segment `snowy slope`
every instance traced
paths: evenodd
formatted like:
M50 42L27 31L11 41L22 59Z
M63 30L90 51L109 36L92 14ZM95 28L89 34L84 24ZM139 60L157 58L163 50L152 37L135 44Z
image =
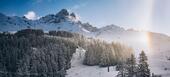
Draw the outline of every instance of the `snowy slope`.
M30 21L31 23L31 21L26 19L26 18L19 17L15 16L12 17L6 16L5 15L0 13L0 31L16 31L21 29L25 29L26 27L31 25Z
M150 70L158 74L162 74L163 76L164 77L169 77L170 75L170 60L167 59L170 57L170 47L169 49L170 43L170 37L166 37L168 36L161 34L157 34L153 33L149 35L153 38L150 39L152 40L151 43L150 47L151 47L149 54L148 52L149 56L149 62L152 70Z
M67 69L67 73L66 77L114 77L116 76L118 72L116 70L115 72L115 67L110 67L110 72L107 71L107 68L101 68L98 66L89 66L83 65L83 61L85 52L85 50L81 48L77 48L75 53L73 55L71 62L71 67L68 71Z
M125 44L130 46L135 49L136 55L137 57L141 50L144 50L146 53L148 57L149 62L151 70L151 72L155 72L154 73L163 75L163 77L169 77L170 75L170 60L168 60L170 57L170 37L166 35L163 34L150 32L142 31L127 30L123 29L120 27L114 25L111 25L104 27L100 29L101 30L97 33L96 37L99 38L103 39L109 42L114 41L121 42Z
M93 33L96 38L99 38L105 40L109 42L114 41L120 42L130 46L134 48L136 52L136 54L137 58L141 50L144 50L146 53L148 57L149 66L152 72L156 74L161 75L164 77L169 77L170 75L170 60L167 59L170 58L170 47L169 49L170 41L170 37L166 35L163 34L150 32L142 31L126 30L117 26L113 25L111 25L99 29L99 30ZM83 56L80 57L79 54L83 54L85 51L82 49L77 49L77 51L74 55L72 61L72 68L67 71L68 73L67 77L114 77L117 73L113 67L111 67L111 72L107 72L107 68L101 68L97 66L88 66L82 65Z
M164 77L169 77L170 75L170 60L168 60L170 57L170 47L169 49L170 43L170 37L166 35L158 33L148 32L144 31L126 30L120 27L114 25L110 25L99 29L93 33L96 38L99 38L105 40L109 42L114 41L120 42L130 46L135 49L137 58L141 50L144 50L146 53L148 57L149 66L152 72L156 74L161 75ZM83 58L78 57L78 53L79 55L81 50L82 51L84 52L84 50L78 49L76 53L74 55L72 61L72 68L67 71L68 73L67 77L114 77L117 73L118 72L114 70L116 69L112 69L114 67L111 67L111 68L112 72L107 72L107 68L101 68L97 66L88 66L82 65L82 62Z

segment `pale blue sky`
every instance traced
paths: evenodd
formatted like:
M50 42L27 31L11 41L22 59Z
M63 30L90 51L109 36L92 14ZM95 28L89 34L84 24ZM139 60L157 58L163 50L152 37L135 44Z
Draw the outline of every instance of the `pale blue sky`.
M169 23L170 17L170 0L0 0L0 12L4 13L8 15L13 15L22 16L26 14L27 12L31 11L35 12L37 16L43 16L52 13L56 13L60 10L64 8L69 9L69 10L78 14L83 22L88 22L97 27L101 27L106 25L113 24L123 27L128 28L144 29L153 31L163 33L170 35L170 21Z

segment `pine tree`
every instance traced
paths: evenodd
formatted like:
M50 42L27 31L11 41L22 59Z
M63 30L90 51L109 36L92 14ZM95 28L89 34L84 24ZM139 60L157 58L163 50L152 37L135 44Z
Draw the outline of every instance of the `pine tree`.
M147 58L146 53L145 55L144 51L142 51L139 56L139 60L138 69L138 76L136 77L150 77L150 69L147 67L149 66L147 62L148 59Z
M126 63L123 63L118 66L120 66L119 69L118 75L115 77L128 77L128 71L126 67Z
M132 54L130 58L128 58L126 64L126 68L128 72L128 77L132 77L136 76L136 59L133 54Z
M136 67L137 69L136 63L136 59L133 54L132 54L130 58L127 59L125 63L123 63L119 64L119 72L117 76L118 77L132 77L136 76Z

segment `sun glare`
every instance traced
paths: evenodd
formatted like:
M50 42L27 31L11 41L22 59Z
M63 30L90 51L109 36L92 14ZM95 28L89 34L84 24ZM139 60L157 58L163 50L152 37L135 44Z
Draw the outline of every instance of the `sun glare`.
M149 32L143 31L142 31L138 38L140 39L137 39L141 42L139 43L143 45L141 46L148 50L150 49L150 37Z
M147 8L145 13L147 13L145 15L147 16L143 18L145 19L141 20L144 22L142 23L146 25L142 26L141 26L140 30L141 28L141 35L138 37L140 37L140 41L143 46L150 51L151 49L151 40L150 33L145 30L152 30L152 17L154 10L154 0L149 0L148 2L147 0L146 6L149 8Z
M140 37L140 41L143 45L147 46L148 42L147 32L146 34L146 32L142 32Z
M152 41L150 32L142 32L141 37L140 35L141 38L140 39L141 43L144 48L145 49L147 49L145 51L149 54L151 54L152 48Z

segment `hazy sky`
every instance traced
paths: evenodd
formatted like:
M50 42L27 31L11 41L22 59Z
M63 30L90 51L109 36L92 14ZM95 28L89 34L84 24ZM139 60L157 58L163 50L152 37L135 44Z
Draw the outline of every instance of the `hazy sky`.
M143 29L164 33L170 35L170 0L0 0L0 12L4 13L5 14L13 16L13 15L22 16L27 14L31 14L35 17L40 17L51 13L54 14L56 13L63 8L69 9L69 10L78 14L83 22L88 22L97 27L101 27L106 25L113 24L126 28L130 28Z

